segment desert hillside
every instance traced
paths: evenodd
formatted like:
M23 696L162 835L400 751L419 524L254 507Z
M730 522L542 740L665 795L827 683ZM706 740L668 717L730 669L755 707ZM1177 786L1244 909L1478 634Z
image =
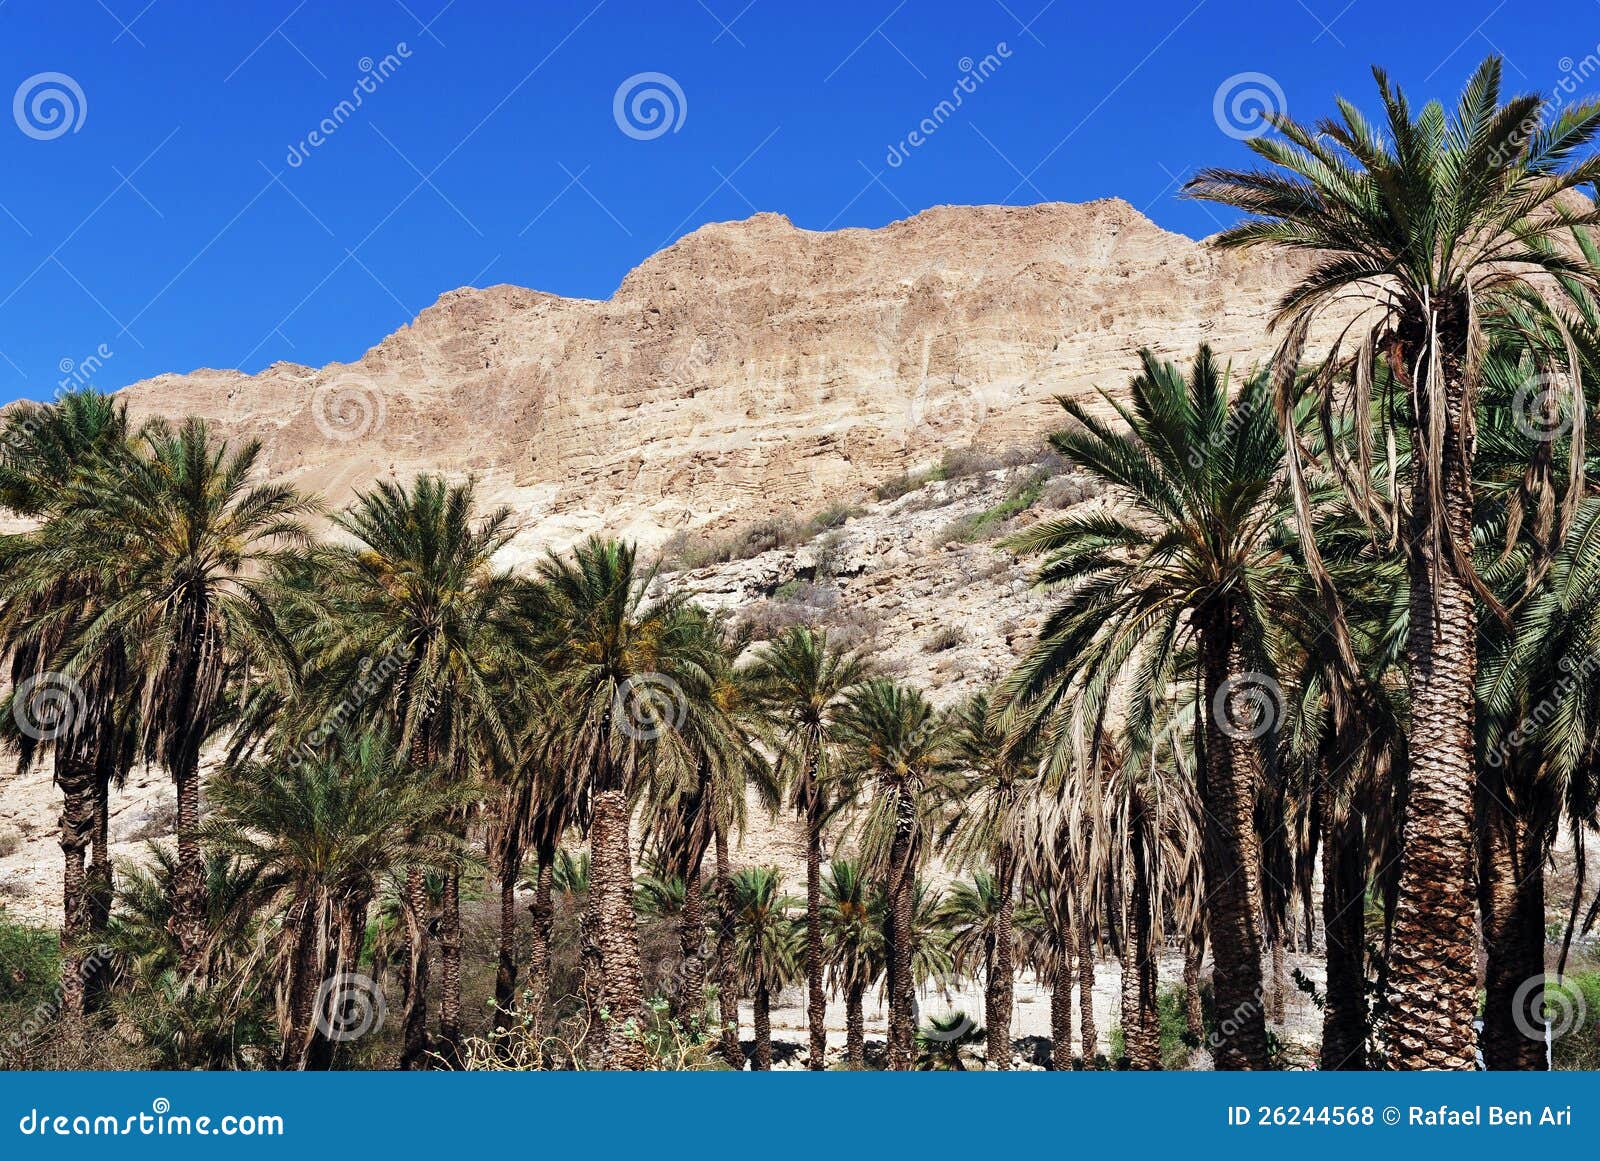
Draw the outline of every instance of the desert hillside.
M146 380L125 389L136 414L200 415L265 441L270 470L339 502L373 476L431 470L480 474L492 498L514 505L524 521L519 548L535 551L601 528L655 545L675 532L815 511L823 501L855 496L887 477L958 447L1032 444L1051 419L1050 399L1122 381L1143 344L1180 356L1203 340L1246 361L1268 350L1261 322L1293 274L1283 258L1226 253L1160 229L1122 200L1079 205L939 207L879 229L807 232L775 213L703 227L638 266L607 301L569 299L513 286L455 290L354 362L315 369L281 362L256 375L207 370Z
M136 415L206 416L230 435L262 438L269 471L339 503L372 477L436 470L480 476L489 500L513 505L520 522L514 561L604 528L660 550L673 581L765 634L795 619L816 620L870 651L881 668L914 680L942 705L1003 675L1037 629L1045 601L1029 587L1029 568L1001 545L1005 533L1052 510L1091 499L1045 455L1042 437L1060 415L1052 399L1124 382L1142 343L1183 358L1202 340L1247 364L1269 349L1259 321L1294 273L1282 260L1226 254L1158 228L1122 201L1077 205L937 208L878 230L803 231L776 214L702 228L633 270L609 301L574 300L510 286L456 290L355 362L316 369L280 363L254 376L207 370L146 380L124 391ZM13 777L8 761L0 807L0 898L15 914L43 919L59 912L58 797L45 770ZM160 771L139 771L113 805L113 839L121 856L172 830L171 786ZM801 873L796 831L757 812L738 857Z

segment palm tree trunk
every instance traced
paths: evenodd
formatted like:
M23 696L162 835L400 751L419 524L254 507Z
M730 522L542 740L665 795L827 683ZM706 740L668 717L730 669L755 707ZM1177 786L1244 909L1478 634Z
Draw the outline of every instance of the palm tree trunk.
M533 923L527 989L531 1009L528 1015L531 1039L540 1053L548 1028L548 1015L551 968L551 939L554 909L552 900L554 852L553 848L539 850L534 902L530 907Z
M853 981L846 989L847 1066L849 1070L860 1071L866 1070L864 1024L864 985Z
M897 791L897 822L890 849L889 926L889 1019L887 1065L891 1071L904 1071L913 1068L915 1027L912 969L915 874L911 861L911 845L914 822L914 803L905 791Z
M1095 963L1095 944L1094 916L1091 908L1085 905L1079 909L1078 924L1078 976L1080 1007L1080 1035L1082 1046L1082 1067L1087 1070L1095 1069L1099 1046L1094 1007Z
M1473 903L1473 807L1476 782L1474 740L1477 617L1474 594L1434 529L1435 514L1444 535L1471 551L1473 445L1461 366L1465 343L1465 306L1439 304L1463 316L1442 326L1443 363L1429 372L1443 377L1444 416L1429 415L1431 387L1425 382L1412 389L1418 431L1442 430L1442 444L1436 457L1437 483L1430 484L1428 455L1413 456L1412 516L1406 537L1410 583L1408 658L1410 760L1398 893L1387 982L1385 1039L1391 1068L1472 1069L1475 1065L1473 1027L1476 1005L1476 919ZM1402 346L1411 351L1425 350L1426 335L1420 332ZM1402 349L1399 375L1413 365Z
M595 920L594 936L601 962L601 991L607 1011L606 1067L616 1070L644 1069L647 1062L640 1036L643 1016L643 982L636 915L633 904L633 876L630 853L628 804L624 791L608 788L595 794L590 838L591 858L590 908Z
M821 908L821 829L820 796L815 789L816 771L813 761L811 806L807 820L806 954L808 1050L807 1068L818 1072L826 1067L826 1001L824 989L824 953Z
M1253 813L1260 779L1260 755L1254 733L1262 724L1261 713L1277 713L1275 704L1264 707L1252 699L1271 687L1253 686L1240 638L1245 626L1240 610L1231 607L1205 613L1200 622L1205 714L1204 747L1200 789L1205 818L1204 853L1207 912L1213 959L1213 984L1218 1033L1215 1063L1221 1070L1262 1070L1269 1067L1261 968L1259 853Z
M516 1003L517 968L515 950L517 917L516 908L516 891L522 863L521 844L509 837L501 849L499 874L500 906L498 952L495 986L495 1009L493 1027L502 1032L510 1026L512 1011Z
M1366 881L1364 824L1360 815L1352 811L1342 819L1324 811L1322 844L1323 874L1322 914L1326 943L1326 981L1320 1066L1321 1070L1365 1070L1368 1027L1365 950L1365 903Z
M1159 1018L1157 1004L1157 974L1153 948L1149 877L1143 832L1143 807L1136 800L1130 825L1129 843L1132 865L1125 907L1122 983L1122 1020L1128 1065L1132 1070L1155 1070L1160 1068Z
M207 918L207 896L204 859L198 836L200 820L200 778L197 763L184 761L173 771L177 792L177 867L174 881L173 924L179 947L181 974L202 984L206 966Z
M1479 895L1487 960L1482 1048L1485 1066L1492 1070L1544 1070L1547 1066L1543 1040L1518 1027L1519 1022L1538 1031L1528 1020L1538 1014L1537 1003L1545 973L1545 937L1543 860L1520 823L1495 793L1481 794ZM1529 980L1542 981L1530 989Z
M462 930L459 874L445 875L439 943L441 971L440 1030L439 1050L447 1067L459 1068L462 1036L462 987L461 964Z
M1073 970L1070 952L1063 947L1055 949L1056 967L1053 973L1050 1006L1051 1034L1051 1069L1057 1071L1067 1071L1072 1069L1072 1042Z
M313 1040L316 1036L316 1000L323 976L323 965L317 938L318 903L313 897L304 896L296 900L285 919L285 927L292 941L287 998L287 1026L283 1031L280 1053L280 1068L287 1070L306 1070Z
M701 1027L705 1000L706 966L704 956L705 922L698 859L695 866L687 869L684 879L685 901L679 924L679 945L682 964L681 985L676 1000L677 1014L692 1030Z
M721 1054L731 1068L743 1070L745 1062L739 1036L738 988L734 944L735 911L733 878L727 835L719 822L714 831L716 867L717 925L715 952L721 1026L720 1038Z
M85 893L89 909L89 929L91 942L95 945L85 979L85 1004L89 1011L100 1011L106 1003L111 981L111 958L103 944L113 904L114 884L109 848L109 807L110 779L97 771L93 808L93 824L89 867L86 879Z
M987 973L985 1000L985 1018L988 1037L987 1052L989 1068L1008 1071L1012 1066L1013 1052L1011 1033L1014 987L1013 930L1014 907L1015 853L1010 843L1001 843L995 855L996 888L1000 904L994 928L994 944Z
M59 823L59 842L63 855L63 923L60 935L61 956L60 999L62 1011L70 1020L77 1021L86 1012L86 955L91 934L93 905L85 869L85 852L91 840L94 820L93 794L95 783L93 766L60 751L55 758L55 777L64 797Z
M419 866L407 870L404 904L404 914L408 938L402 1047L399 1066L402 1070L425 1068L425 1056L429 1049L427 1027L427 995L429 983L429 899L425 873Z
M1205 1035L1201 989L1201 976L1204 954L1204 941L1202 935L1190 939L1186 949L1183 980L1184 986L1186 1029L1191 1039L1203 1043Z
M770 1008L771 998L770 991L765 984L758 984L755 990L753 1006L753 1017L755 1041L755 1052L752 1067L752 1071L771 1071L773 1062L770 1017Z

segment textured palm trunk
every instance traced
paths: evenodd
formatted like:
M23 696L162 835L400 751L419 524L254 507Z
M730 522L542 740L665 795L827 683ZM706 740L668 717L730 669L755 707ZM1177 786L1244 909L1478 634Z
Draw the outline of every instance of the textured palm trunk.
M453 1069L459 1068L462 1037L462 925L459 875L445 876L442 904L439 942L441 975L439 1052L446 1066Z
M64 798L59 820L59 843L63 856L63 923L60 935L61 957L60 995L62 1012L69 1018L75 1020L85 1015L87 986L86 965L98 959L98 955L88 958L93 922L89 881L85 868L85 853L90 843L94 822L94 770L92 765L60 752L56 758L55 778Z
M1152 918L1149 891L1149 871L1143 837L1143 807L1135 804L1129 842L1133 865L1125 905L1121 999L1122 1020L1128 1067L1134 1070L1155 1070L1160 1068L1159 1021L1157 1003L1157 973L1152 940Z
M303 1070L307 1068L311 1044L316 1034L316 1000L322 977L322 961L317 936L317 902L308 896L296 900L285 919L285 925L292 941L287 1002L288 1024L283 1030L280 1052L280 1068L287 1070Z
M530 907L533 922L529 957L527 990L530 1009L528 1015L531 1039L540 1051L548 1031L548 1018L551 969L551 940L553 921L553 867L554 849L540 851L534 900Z
M499 880L500 907L497 964L495 982L495 1009L493 1025L497 1031L503 1031L510 1026L512 1011L516 1003L517 964L515 955L517 914L516 905L517 882L521 871L522 851L517 843L509 841L502 850Z
M1051 1036L1051 1069L1057 1071L1069 1071L1072 1067L1072 1030L1073 984L1074 976L1071 957L1065 948L1057 948L1057 967L1053 973L1050 1006Z
M1323 883L1322 915L1326 942L1326 981L1320 1066L1324 1071L1365 1069L1368 1026L1365 949L1365 895L1366 883L1364 822L1355 812L1337 821L1325 811L1322 837Z
M1519 1021L1538 1031L1528 1018L1538 1016L1537 999L1542 985L1529 985L1530 980L1544 981L1545 937L1543 859L1526 837L1525 830L1493 794L1481 795L1479 895L1487 960L1482 1048L1485 1066L1492 1070L1543 1070L1547 1067L1544 1040L1518 1028ZM1517 1003L1520 988L1523 1003Z
M770 991L763 983L755 988L753 1004L753 1021L755 1041L755 1046L752 1071L771 1071L773 1063L770 1015L771 998Z
M636 915L633 904L633 877L629 846L629 821L626 795L621 790L609 789L595 793L591 829L591 907L595 922L594 938L600 956L601 990L607 1013L606 1036L606 1067L616 1070L641 1070L648 1064L640 1034L643 1018L643 986Z
M177 791L177 865L174 884L173 924L179 947L180 971L188 978L203 983L206 966L207 904L204 859L198 836L200 820L200 777L197 764L185 762L174 773Z
M1473 444L1461 365L1466 322L1465 306L1443 303L1441 333L1444 416L1431 415L1427 387L1411 392L1418 405L1417 429L1442 428L1437 489L1427 487L1424 456L1414 456L1411 521L1407 537L1410 601L1407 651L1410 712L1408 747L1410 761L1397 901L1387 979L1385 1040L1390 1068L1474 1069L1473 1029L1476 1004L1476 933L1473 882L1474 733L1477 620L1474 593L1434 534L1432 516L1438 512L1446 537L1471 548ZM1402 376L1424 348L1425 335L1414 326L1397 352Z
M1213 988L1218 1031L1214 1060L1219 1070L1262 1070L1269 1067L1262 980L1262 946L1257 921L1260 910L1258 842L1254 822L1255 801L1260 778L1260 755L1255 734L1262 724L1260 713L1277 711L1252 699L1264 690L1250 681L1250 671L1239 639L1245 625L1238 609L1227 607L1206 612L1200 620L1205 712L1204 761L1200 768L1201 798L1205 816L1204 851L1207 914L1213 957Z
M1012 1067L1013 1053L1011 1033L1014 987L1013 935L1015 868L1015 853L1010 843L1001 843L995 854L996 889L1000 899L1000 907L994 929L994 941L987 972L985 1002L985 1018L988 1037L987 1054L989 1067L1006 1071Z
M854 1071L866 1070L865 1045L864 997L865 987L859 983L851 983L846 989L847 1068Z
M1204 943L1202 938L1191 938L1186 949L1183 976L1186 1028L1191 1039L1203 1043L1205 1034L1201 986L1201 978L1204 953Z
M914 914L914 870L910 856L914 822L914 805L908 795L897 791L897 822L890 849L889 1016L887 1066L894 1072L913 1068L915 1031L912 933Z
M427 1027L427 996L429 985L429 900L425 873L421 868L413 867L407 870L403 911L408 936L402 1045L399 1066L403 1071L424 1068L429 1047Z
M1085 1069L1094 1069L1098 1053L1098 1036L1094 1008L1095 964L1095 939L1092 910L1084 905L1080 909L1078 927L1079 944L1078 953L1078 976L1080 1007L1080 1034L1082 1046L1082 1064Z
M99 1011L105 1006L111 983L112 958L106 952L104 941L113 905L114 885L109 846L109 812L110 778L97 771L93 808L94 821L91 837L91 851L85 889L89 912L90 939L94 946L92 957L87 965L85 1005L88 1010Z
M679 946L682 965L681 984L676 1001L677 1013L693 1031L702 1026L705 1002L706 968L704 953L705 927L704 908L700 880L700 869L697 864L685 874L685 902L679 925Z
M727 836L719 822L714 833L716 869L717 927L715 945L716 971L720 1016L720 1052L730 1067L742 1070L745 1063L738 1033L739 1028L738 989L734 937L734 888Z
M808 812L807 825L806 950L808 1051L807 1068L816 1072L826 1067L826 998L824 990L824 952L821 907L821 840L822 822L819 797L813 789L811 808ZM811 777L813 788L817 777L814 763Z

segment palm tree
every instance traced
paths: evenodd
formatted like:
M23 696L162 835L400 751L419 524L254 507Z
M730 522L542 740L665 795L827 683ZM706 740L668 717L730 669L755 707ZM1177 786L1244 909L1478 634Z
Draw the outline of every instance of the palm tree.
M667 763L652 781L650 806L645 815L647 838L653 838L671 875L687 886L679 922L681 984L672 1000L675 1012L697 1028L703 1013L706 979L704 899L700 888L705 853L716 847L714 894L718 911L714 955L724 1055L735 1068L743 1063L737 1035L738 989L732 942L732 874L727 846L728 834L745 826L747 786L769 791L772 781L767 763L755 742L764 731L755 702L750 674L734 665L747 640L741 635L730 635L722 621L699 617L707 682L696 698L685 697L683 719L678 731L684 747L666 750ZM681 761L687 768L671 770Z
M516 682L537 679L528 662L532 633L526 584L493 561L513 534L509 510L501 508L474 521L475 485L422 474L409 486L381 481L333 520L349 540L324 546L312 558L310 592L296 590L294 612L303 623L298 643L314 680L305 683L303 720L319 735L349 727L352 720L386 728L414 771L460 782L491 769L513 749L507 716ZM429 930L425 868L420 864L407 872L404 902L410 949L401 1068L420 1067L428 1050L427 1017ZM460 875L446 873L440 927L442 1055L452 1064L461 1038ZM455 809L456 834L466 836L466 810Z
M998 875L977 871L970 880L953 883L940 906L939 920L946 932L948 950L955 969L969 975L982 975L986 983L985 1024L987 1031L987 1059L990 1067L1003 1070L1010 1069L1013 1054L1010 1034L1011 996L1016 942L1034 935L1042 923L1039 914L1028 904L1018 907L1015 897L1005 890ZM993 1021L997 1017L1002 1020L1001 1031L997 1035Z
M655 771L664 751L673 750L680 770L683 741L679 732L690 701L704 696L711 667L699 618L677 597L646 598L651 575L639 569L633 546L593 538L576 547L568 558L551 555L540 565L539 584L552 616L540 642L540 659L549 676L560 717L549 739L547 765L573 781L568 794L588 806L590 848L593 862L588 914L596 950L591 982L608 1019L606 1057L610 1068L642 1068L646 1060L641 1042L643 992L630 845L631 797Z
M231 452L201 420L189 419L177 430L152 422L139 435L136 452L99 458L67 483L58 508L37 534L39 555L105 596L68 648L67 674L128 665L133 686L142 689L137 741L144 758L166 767L177 787L178 873L174 881L173 922L182 953L180 971L191 978L202 972L207 938L204 860L197 835L200 821L199 750L221 719L228 678L246 666L281 670L289 648L274 620L266 573L309 538L303 521L316 507L287 485L254 484L261 446L253 441Z
M285 1012L280 1067L324 1069L331 1065L335 1041L329 1038L327 1015L338 1012L342 999L326 992L324 980L346 980L358 971L366 937L368 909L386 876L423 864L458 873L460 851L443 822L447 807L465 795L465 787L440 788L414 773L379 741L367 735L302 758L299 753L244 767L212 782L213 815L201 833L217 850L237 854L246 869L271 887L271 905L282 915Z
M1280 115L1270 119L1282 137L1261 136L1249 145L1274 168L1255 172L1204 170L1186 188L1192 196L1237 207L1254 216L1216 239L1222 247L1275 246L1314 254L1316 266L1282 301L1272 323L1282 334L1277 396L1280 412L1303 386L1291 372L1314 322L1346 319L1357 308L1354 401L1364 409L1376 354L1381 351L1409 401L1410 475L1404 496L1384 495L1373 483L1367 415L1358 415L1359 449L1354 465L1334 464L1362 513L1407 555L1411 598L1408 641L1411 769L1386 1008L1389 1062L1398 1067L1472 1068L1475 930L1471 889L1477 600L1501 608L1472 566L1476 400L1490 328L1497 323L1515 327L1531 306L1558 315L1598 279L1587 257L1559 244L1569 227L1599 221L1592 207L1570 208L1563 196L1600 176L1600 159L1578 157L1600 129L1600 101L1579 102L1556 112L1550 101L1530 94L1501 102L1501 61L1493 56L1477 68L1452 116L1434 101L1416 111L1382 71L1374 69L1385 122L1375 127L1349 102L1339 101L1340 117L1308 128ZM1581 408L1580 371L1571 357L1551 356L1542 370L1567 374ZM1573 440L1573 471L1582 470L1582 440ZM1299 450L1295 446L1289 472L1300 484ZM1315 382L1331 391L1331 375Z
M1012 929L1018 878L1019 850L1026 840L1028 813L1042 770L1036 735L1009 736L999 725L988 694L978 692L956 710L952 763L963 777L955 791L955 810L944 842L954 865L969 869L987 861L993 868L993 877L979 876L974 882L988 882L998 907L993 930L986 936L988 951L983 960L986 986L984 1022L988 1033L988 1060L991 1067L1009 1070L1012 1060L1011 1024L1012 1020L1015 936Z
M770 1016L772 996L799 977L800 932L787 912L798 905L798 899L781 893L782 874L773 868L759 867L738 870L734 875L735 924L734 933L737 963L745 985L752 995L755 1042L754 1071L769 1071L773 1067Z
M1228 373L1202 345L1188 376L1146 350L1127 405L1101 394L1129 428L1115 431L1079 402L1060 400L1076 426L1053 435L1050 442L1067 460L1105 483L1116 506L1042 522L1013 539L1016 548L1049 553L1038 577L1042 585L1067 589L1033 647L1003 686L1010 718L1044 728L1068 702L1088 738L1102 728L1111 692L1126 687L1150 737L1149 720L1165 702L1180 650L1197 652L1203 727L1197 727L1199 791L1208 824L1204 836L1206 892L1217 1008L1230 1014L1217 1056L1219 1068L1265 1069L1268 1051L1261 995L1260 864L1254 812L1262 768L1262 745L1276 722L1275 686L1260 643L1297 566L1282 544L1291 498L1282 474L1283 445L1265 401L1266 379L1254 376L1229 400Z
M794 625L762 650L750 670L750 678L777 725L778 773L807 832L806 946L807 1005L809 1045L808 1068L824 1069L826 1044L824 976L825 951L822 924L822 842L824 825L844 805L839 793L846 782L836 776L830 731L848 690L863 679L865 666L861 658L830 645L825 631Z
M940 792L945 786L950 731L947 723L917 689L888 679L873 679L853 687L838 713L832 730L852 768L873 781L875 792L861 824L862 859L884 883L888 906L889 1068L908 1071L914 1064L915 1008L913 962L917 873L929 849Z
M871 893L858 862L835 858L823 881L823 927L832 989L845 997L847 1038L846 1068L857 1071L866 1069L865 1052L864 995L880 975L879 965L883 958L883 930L873 913Z
M44 750L52 756L54 779L63 794L60 841L63 854L62 1007L70 1016L82 1015L90 999L104 990L103 957L86 954L86 948L104 931L113 901L108 828L110 787L123 781L134 757L126 717L132 699L127 659L111 652L102 662L70 678L61 675L66 647L107 596L81 573L66 573L36 550L37 537L24 535L0 537L0 646L10 655L12 690L2 722L18 726L12 739L24 769ZM68 393L55 405L20 404L8 413L0 440L0 505L21 517L47 521L63 499L62 484L102 457L126 454L129 432L124 406L93 390Z

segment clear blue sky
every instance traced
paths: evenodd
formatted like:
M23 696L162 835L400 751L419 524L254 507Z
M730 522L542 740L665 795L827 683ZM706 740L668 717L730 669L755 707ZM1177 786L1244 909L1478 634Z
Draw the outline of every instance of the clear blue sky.
M1213 209L1177 199L1178 185L1196 166L1247 160L1213 115L1218 86L1241 73L1268 75L1295 116L1326 113L1336 91L1370 103L1369 64L1381 62L1417 95L1452 95L1482 55L1499 49L1516 88L1551 90L1600 47L1600 2L1507 3L1502 0L1146 0L853 0L849 3L754 0L0 0L0 399L50 397L66 367L88 366L105 390L163 371L352 359L453 287L510 282L569 295L607 297L630 267L698 225L772 209L808 228L881 225L934 204L1125 198L1165 227L1200 237L1222 226ZM645 140L619 129L613 102L623 81L646 72L672 78L675 129ZM920 144L888 156L959 85L967 63L986 74ZM354 110L336 111L363 79L378 75ZM318 145L306 144L325 117L337 123Z

